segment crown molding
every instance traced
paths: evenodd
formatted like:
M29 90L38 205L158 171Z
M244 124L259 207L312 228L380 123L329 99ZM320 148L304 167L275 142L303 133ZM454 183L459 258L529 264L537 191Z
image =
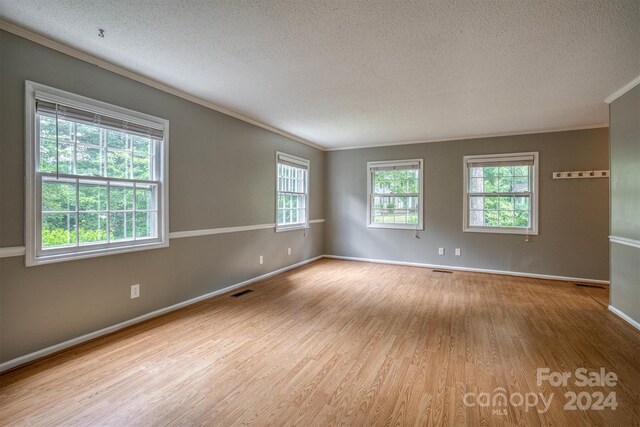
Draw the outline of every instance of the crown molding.
M606 98L604 100L605 103L609 104L611 103L632 89L640 83L640 75L639 75L622 87L614 92Z
M75 58L159 90L205 107L235 118L290 139L320 150L324 150L323 146L309 141L287 132L243 115L200 98L176 88L107 61L83 51L72 47L7 21L0 19L0 29Z
M324 151L335 151L350 150L382 147L404 145L408 145L429 143L455 141L460 141L474 139L493 138L500 137L526 135L546 133L550 133L572 131L593 129L606 128L610 126L605 123L602 124L588 125L584 126L560 128L555 128L539 130L531 130L510 132L489 134L443 138L438 138L421 140L398 142L385 143L370 145L364 145L343 147L325 148Z

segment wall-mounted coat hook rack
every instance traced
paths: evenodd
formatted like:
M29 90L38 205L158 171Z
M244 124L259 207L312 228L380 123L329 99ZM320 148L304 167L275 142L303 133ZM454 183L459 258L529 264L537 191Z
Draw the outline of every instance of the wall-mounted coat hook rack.
M553 172L553 179L571 179L594 178L609 178L609 170L589 170L587 171L573 171Z

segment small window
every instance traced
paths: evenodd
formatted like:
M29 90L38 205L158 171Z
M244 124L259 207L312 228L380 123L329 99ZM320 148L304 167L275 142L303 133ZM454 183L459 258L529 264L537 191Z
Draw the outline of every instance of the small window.
M29 114L27 118L27 265L37 264L167 246L168 240L166 157L168 122L34 83L26 82L26 97Z
M301 158L279 152L276 152L276 159L277 190L276 201L276 231L281 231L304 228L307 228L309 223L308 214L308 191L309 161Z
M464 231L499 233L526 234L537 234L537 200L538 152L525 153L472 156L464 156Z
M368 226L375 228L418 229L423 229L423 196L422 185L423 163L422 158L413 160L393 161L382 161L368 162Z

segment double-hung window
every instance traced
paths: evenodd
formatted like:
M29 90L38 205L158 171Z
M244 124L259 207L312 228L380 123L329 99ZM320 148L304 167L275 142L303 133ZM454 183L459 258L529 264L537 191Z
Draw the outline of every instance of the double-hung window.
M538 234L538 152L527 153L469 156L464 157L464 231L523 234Z
M414 159L412 160L390 161L382 161L368 162L368 226L374 228L423 229L423 159Z
M308 196L309 162L308 160L280 152L276 152L276 166L277 184L276 207L276 231L281 231L294 229L307 228L309 223Z
M27 81L26 86L27 117L26 132L27 185L26 190L26 264L31 265L122 252L168 246L168 207L167 164L168 121L82 97Z

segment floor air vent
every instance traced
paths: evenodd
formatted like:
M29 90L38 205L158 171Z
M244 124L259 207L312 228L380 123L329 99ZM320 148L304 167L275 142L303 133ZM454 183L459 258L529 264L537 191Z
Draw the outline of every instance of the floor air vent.
M585 283L575 283L576 286L584 287L597 288L606 289L606 287L601 285Z
M250 289L246 289L246 290L241 291L237 293L231 295L232 297L237 298L249 293L253 292L254 291Z
M453 274L453 272L448 270L445 270L436 269L432 270L433 272L438 273Z

